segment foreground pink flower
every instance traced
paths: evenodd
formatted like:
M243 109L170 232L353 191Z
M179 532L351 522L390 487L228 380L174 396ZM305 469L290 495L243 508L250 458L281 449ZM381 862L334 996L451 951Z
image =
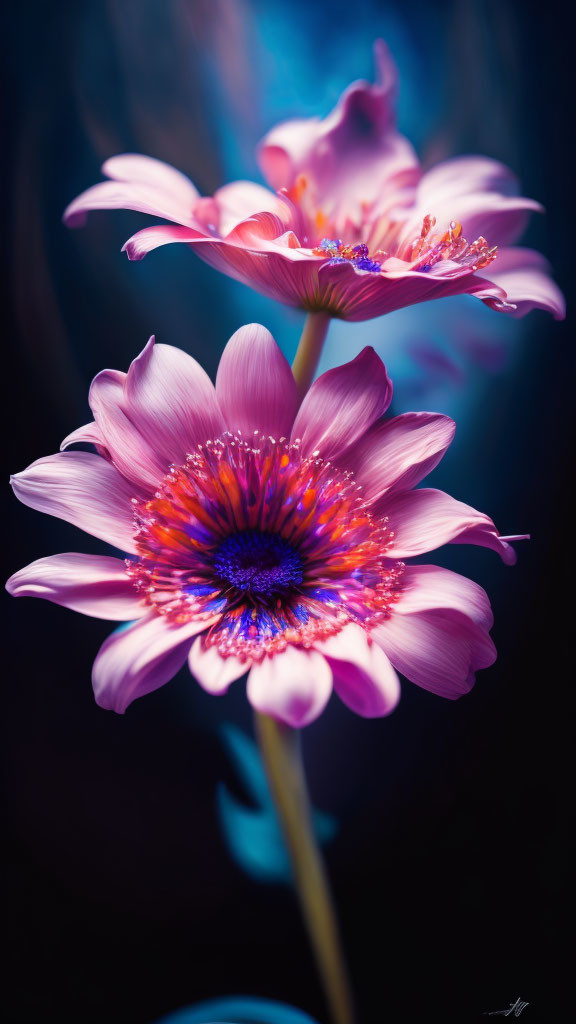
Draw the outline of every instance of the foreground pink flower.
M517 195L517 180L507 167L485 157L459 157L423 173L411 144L397 131L394 108L397 79L396 68L382 41L375 46L379 82L351 84L329 117L285 122L273 129L261 144L260 161L265 178L276 193L252 182L236 182L219 189L213 197L201 197L188 177L155 159L131 154L112 157L101 168L109 180L87 190L68 206L64 219L71 227L83 224L89 210L119 208L132 209L173 222L145 228L127 241L124 247L130 259L137 260L161 245L177 241L191 246L201 258L222 272L281 302L349 320L365 320L414 303L470 292L494 309L520 316L534 308L546 309L559 319L564 316L564 297L549 276L548 262L535 251L515 247L530 212L543 209L537 202Z
M248 698L255 708L294 726L306 725L321 713L333 689L356 713L369 717L390 713L400 696L396 669L418 685L453 699L472 688L475 671L494 662L490 606L484 590L468 579L434 565L408 565L404 561L447 543L471 543L493 548L509 563L514 551L489 518L436 489L413 489L438 463L453 438L454 422L441 414L411 413L384 420L393 390L384 366L372 349L318 378L298 409L296 386L289 366L269 332L257 324L241 328L224 349L215 388L199 365L181 350L150 342L126 373L107 369L94 378L89 397L95 421L69 435L62 447L89 441L97 452L67 451L43 458L13 478L14 492L24 504L64 519L129 554L127 559L71 553L41 559L13 575L7 589L16 596L39 596L98 618L137 621L106 639L94 663L93 680L97 703L122 713L134 699L165 684L188 659L192 673L208 692L219 695L248 670Z

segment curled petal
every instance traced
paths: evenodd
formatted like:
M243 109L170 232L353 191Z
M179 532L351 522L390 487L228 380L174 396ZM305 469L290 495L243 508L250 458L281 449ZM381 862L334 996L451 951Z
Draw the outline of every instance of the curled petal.
M323 215L343 225L347 219L358 223L362 218L364 208L374 202L391 182L403 173L411 172L415 183L419 178L418 162L412 146L395 128L395 105L397 86L397 71L387 47L380 39L375 46L375 61L379 80L374 84L361 81L353 84L345 91L334 110L323 120L316 118L286 122L273 129L261 143L260 163L265 176L274 188L311 188Z
M408 558L428 552L448 543L468 543L488 547L499 553L504 562L511 565L516 556L509 543L500 536L492 520L486 515L436 489L421 489L412 491L401 491L386 495L375 504L378 513L389 517L390 529L395 533L387 553L393 558Z
M117 558L76 553L67 553L39 559L14 574L5 586L12 596L38 597L93 617L111 620L129 621L142 617L148 610L144 602L137 597L133 586L127 576L124 562Z
M265 187L249 181L237 181L226 185L217 190L214 195L214 200L217 208L219 223L218 227L220 236L226 236L241 223L257 214L270 213L283 221L290 218L289 210L285 201Z
M168 225L160 224L140 230L124 243L121 251L125 251L130 261L139 261L149 252L164 245L178 242L187 244L205 238L204 233L196 228L186 227L178 225Z
M354 712L365 718L381 717L390 714L396 706L400 697L400 684L395 671L381 648L370 640L359 626L352 624L347 626L338 634L315 645L326 657L332 670L334 689L342 701Z
M110 159L102 166L102 172L112 179L91 187L71 202L64 212L63 221L70 227L80 227L85 223L88 212L100 209L129 209L156 216L182 224L193 225L193 208L198 198L198 192L186 177L175 169L152 158L133 154L125 154Z
M266 656L261 663L254 664L248 676L247 693L250 704L260 712L271 716L295 728L305 727L319 716L329 700L332 689L332 672L325 658L316 651L309 651L290 645L284 651L271 657Z
M197 680L201 687L209 693L216 695L224 694L228 689L230 684L248 672L252 664L239 659L231 655L225 658L220 655L215 647L206 645L204 636L199 636L193 641L189 654L189 667L192 674Z
M171 625L163 616L151 614L125 629L112 634L102 645L93 666L92 680L96 702L103 708L123 713L132 701L159 688L173 678L186 661L193 636L205 628L207 624L192 621L182 626Z
M98 453L109 460L110 456L105 444L103 436L94 420L70 433L62 442L60 446L60 451L63 451L72 445L78 443L85 443L94 445Z
M548 261L536 251L524 248L517 247L501 250L496 260L489 270L490 281L485 280L475 295L487 304L497 309L502 309L501 295L512 308L504 310L515 317L522 317L535 308L549 312L558 320L564 319L566 314L566 306L563 294L550 275L550 267ZM483 278L478 278L480 285Z
M138 182L160 188L178 198L183 207L191 207L199 198L198 191L188 177L170 165L157 159L139 154L127 153L108 158L102 166L102 173L109 178L129 182Z

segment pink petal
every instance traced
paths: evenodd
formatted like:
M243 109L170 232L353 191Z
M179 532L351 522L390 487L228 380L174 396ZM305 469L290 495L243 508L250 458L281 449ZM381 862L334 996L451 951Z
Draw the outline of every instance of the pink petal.
M418 187L418 195L429 201L446 202L452 197L458 197L475 192L490 192L514 195L518 190L519 183L517 178L510 168L500 162L485 156L472 155L456 157L440 162L424 173Z
M167 471L169 463L159 458L151 447L144 441L137 428L130 420L125 395L126 373L114 370L103 370L95 377L90 388L89 401L99 432L103 438L106 449L112 462L124 477L149 492L154 492Z
M455 424L449 417L439 414L422 412L403 414L388 420L380 420L346 452L343 464L354 473L357 480L362 486L365 497L370 500L376 500L392 490L406 490L416 485L439 463L454 436Z
M115 181L107 181L95 185L85 191L68 205L63 216L66 225L73 228L85 225L87 213L91 211L115 209L132 210L159 217L181 224L192 226L194 222L191 209L184 207L178 199L156 187L139 183Z
M109 452L105 445L103 436L96 423L92 421L69 434L62 442L60 446L60 451L63 451L72 445L78 443L86 443L94 445L98 453L109 460Z
M427 274L410 271L399 261L400 270L390 272L386 268L380 273L359 273L349 264L330 266L319 258L277 236L282 226L272 214L262 214L238 225L227 239L211 237L191 228L159 225L141 230L127 241L123 247L131 260L138 260L155 248L173 242L188 243L201 259L215 269L269 297L276 301L314 311L325 310L334 316L351 321L363 321L415 303L458 294L485 291L487 284L485 280L468 271L446 276L435 270ZM494 286L490 294L505 296ZM267 226L263 222L264 215L271 219Z
M138 182L160 188L178 199L183 206L191 207L200 197L198 191L188 177L170 165L157 159L139 154L129 154L118 155L108 159L102 166L101 170L106 177L127 182Z
M99 455L75 451L61 453L39 459L24 471L11 477L11 482L16 496L26 505L64 520L126 552L135 552L132 497L143 498L143 493L122 477L115 467Z
M293 306L302 306L306 308L320 308L324 300L320 288L318 276L319 259L288 247L265 248L271 243L252 235L246 246L216 239L190 240L191 246L199 257L215 269L275 300Z
M224 658L220 655L215 647L206 645L204 636L199 636L193 642L190 650L188 659L190 671L204 690L213 695L222 695L229 689L230 684L248 672L251 666L250 662L243 661L233 656Z
M262 662L253 665L248 677L247 692L248 698L253 707L260 712L271 716L294 728L300 728L309 724L319 716L328 702L332 689L332 672L325 658L316 651L309 651L289 645L283 653L265 657Z
M392 385L384 365L372 348L365 348L355 359L344 365L325 372L315 381L303 401L292 429L292 439L301 438L303 452L307 455L318 449L323 459L332 459L366 432L375 420L383 414L389 406L392 395Z
M196 228L159 224L141 230L132 236L124 244L121 250L126 252L129 260L134 261L139 261L149 252L164 245L174 243L190 243L206 236Z
M495 308L500 310L502 289L506 300L516 308L505 311L517 318L525 315L533 309L542 309L550 313L558 320L564 319L566 314L566 306L563 294L550 276L550 267L548 261L536 251L524 248L517 247L500 250L497 258L486 272L491 280L483 279L483 286L476 291L476 296ZM482 282L482 278L478 278L478 283Z
M461 294L472 294L485 288L485 282L473 273L447 261L435 265L431 272L425 273L407 269L408 265L400 260L387 260L380 273L358 273L349 262L336 265L323 264L318 271L318 283L314 301L309 308L326 308L339 318L355 322L371 319L410 305Z
M420 489L387 494L374 505L377 514L389 516L389 528L395 535L386 553L392 558L408 558L433 550L447 543L468 543L488 547L498 552L506 564L511 564L516 556L510 545L501 539L493 522L488 516L436 489Z
M188 243L203 261L219 271L276 301L314 311L324 310L336 317L355 322L364 321L412 304L466 293L488 295L492 304L506 297L504 291L478 275L446 261L427 274L409 270L399 259L391 270L388 261L380 273L359 273L348 263L332 266L298 246L291 235L291 244L276 235L282 226L272 214L262 214L238 225L227 239L212 237L191 228L160 225L144 229L130 238L124 246L130 259L137 260L159 246L173 242ZM264 216L272 219L267 229L261 222Z
M39 559L13 575L6 584L7 591L14 596L38 597L93 617L111 620L129 621L144 616L149 610L143 601L137 597L134 587L127 576L125 563L117 558L76 553L67 553Z
M96 702L102 707L122 714L133 700L159 688L173 678L186 661L193 636L207 627L205 622L190 622L180 626L170 624L165 617L153 613L126 629L113 633L102 645L93 665L92 680Z
M383 41L378 41L374 49L379 81L374 85L364 82L355 83L345 91L335 109L324 119L289 121L274 128L263 141L260 153L260 163L265 176L274 188L291 188L300 177L313 192L312 203L331 221L343 226L348 219L358 224L362 221L366 207L380 197L388 184L401 173L411 172L415 182L419 175L417 158L409 142L396 131L394 112L397 82L396 67Z
M289 364L268 330L257 323L240 328L229 341L220 360L216 381L216 395L228 429L234 432L240 430L248 439L255 430L274 437L289 436L296 412L298 402L296 385Z
M450 699L455 699L469 691L474 684L474 671L492 665L496 657L495 648L485 629L469 619L466 615L453 610L437 609L415 614L403 615L393 613L390 619L378 625L372 633L373 638L383 649L396 669L417 685Z
M533 200L517 195L518 187L517 179L505 165L485 157L459 157L439 164L424 174L417 188L415 203L414 224L419 224L425 214L433 214L439 224L455 220L461 223L465 237L471 242L481 234L488 239L491 245L509 245L516 241L523 232L530 212L542 212L542 206Z
M467 578L449 570L432 565L407 565L403 573L401 596L394 608L396 614L412 614L437 608L450 609L462 612L479 625L488 630L493 626L493 615L487 594L479 585Z
M325 655L332 670L334 688L341 700L356 713L365 718L370 718L388 715L395 709L400 697L400 686L398 678L387 657L378 645L369 640L364 630L352 623L336 635L316 644L316 648Z
M215 192L214 197L219 212L219 222L218 229L221 236L227 236L237 225L256 214L267 212L271 213L282 220L289 218L289 213L286 203L274 193L265 187L251 181L236 181L222 187Z
M184 463L187 454L203 443L219 435L225 426L212 383L206 373L194 359L179 349L164 345L155 345L152 337L144 350L132 363L126 375L116 371L104 371L95 378L90 391L90 404L112 458L122 473L148 489L154 489L166 474L171 463Z
M152 158L129 154L110 158L102 167L102 172L113 179L98 184L88 189L69 204L64 213L64 222L72 228L84 225L88 211L100 209L129 209L164 218L188 226L194 224L193 209L198 199L198 192L187 178L175 169Z

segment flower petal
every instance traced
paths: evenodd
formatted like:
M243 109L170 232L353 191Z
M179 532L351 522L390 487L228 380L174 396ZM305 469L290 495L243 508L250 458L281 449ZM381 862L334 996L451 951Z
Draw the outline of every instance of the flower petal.
M114 466L100 456L92 453L75 451L61 453L39 459L22 472L13 476L11 482L16 496L26 505L64 520L126 552L135 552L132 498L143 496L133 484L123 478Z
M101 169L105 177L128 182L138 182L160 188L179 200L184 207L192 208L194 202L200 198L200 194L189 178L184 174L170 165L157 159L139 154L128 153L115 156L106 160Z
M78 443L85 443L94 445L98 453L109 460L109 452L105 445L103 436L96 423L93 421L78 428L69 434L62 442L60 446L60 451L63 451L72 445Z
M216 395L228 429L234 431L240 429L247 438L255 431L276 437L289 436L297 409L298 400L296 385L289 364L269 331L259 324L250 324L239 329L228 342L221 358L216 379Z
M420 226L423 216L433 214L439 224L455 220L461 223L465 237L471 242L481 235L486 237L492 245L511 245L522 235L530 212L542 212L542 206L534 200L517 195L518 185L516 177L505 165L485 157L459 157L441 163L427 171L419 182L415 200L416 209L406 234L411 238L416 227Z
M332 670L334 688L340 698L352 711L365 718L381 717L390 714L396 706L400 697L400 685L397 675L382 649L368 638L364 630L351 623L338 634L316 644L316 649L325 655Z
M248 181L235 181L223 186L215 192L214 199L217 205L219 216L219 234L226 237L237 225L258 213L267 212L271 213L283 220L289 217L289 211L285 202L273 192L261 185Z
M234 656L222 657L214 646L207 646L203 635L194 640L190 649L188 660L190 671L203 689L212 694L217 695L224 694L228 689L230 684L248 672L251 666L250 662L242 661Z
M257 216L239 225L228 239L213 238L191 228L159 225L144 229L132 236L123 247L131 260L138 260L156 247L173 242L187 243L205 263L232 278L279 302L313 311L325 311L338 318L356 322L364 321L412 304L464 293L487 292L492 297L506 298L504 292L470 271L445 272L447 260L438 270L438 265L429 273L420 273L405 269L407 265L396 261L399 266L390 271L386 265L381 273L357 272L349 262L332 266L307 250L299 248L292 234L288 231L289 241L276 235L282 226L276 223L268 229L263 228L262 218L270 214Z
M332 459L359 438L388 408L392 395L392 385L383 363L372 348L367 347L352 361L322 374L312 385L302 403L292 430L292 439L301 438L303 453L307 455L318 449L323 459Z
M206 628L206 622L190 622L180 626L170 624L165 617L153 613L126 629L113 633L102 645L93 665L92 680L96 702L102 707L122 714L133 700L157 689L169 681L185 663L193 636Z
M387 47L380 39L375 46L375 59L378 76L376 85L361 81L353 84L345 91L334 110L324 119L294 120L277 125L261 143L260 163L266 179L275 189L296 187L312 189L311 207L321 210L324 217L335 225L343 226L348 219L357 224L362 221L366 207L379 198L393 180L411 172L415 183L419 176L418 161L411 144L397 132L395 122L395 103L397 87L397 71Z
M145 615L149 610L145 603L137 596L133 586L127 576L125 563L117 558L76 553L67 553L39 559L14 574L7 582L6 588L12 596L38 597L93 617L110 620L130 621Z
M509 544L501 538L493 522L488 516L438 490L425 488L416 490L389 493L375 503L374 508L378 514L389 516L389 527L394 536L386 554L392 558L408 558L428 552L448 543L468 543L488 547L498 552L506 564L512 564L516 559L515 553Z
M345 454L343 465L352 470L358 482L362 484L364 496L370 500L376 500L392 490L406 490L415 486L439 463L454 436L455 424L449 417L440 414L422 412L418 413L406 413L390 419L377 421Z
M436 264L429 273L413 271L403 261L390 259L384 263L380 273L357 272L349 261L337 265L323 264L318 271L318 283L313 301L306 308L318 309L325 308L339 318L355 322L361 322L415 304L462 294L472 294L485 288L485 282L471 271L449 261ZM499 294L495 288L494 295Z
M206 373L194 359L179 349L165 345L155 345L152 337L144 350L132 363L127 374L105 370L94 379L90 393L90 404L114 461L123 474L149 490L154 489L166 474L171 463L182 463L188 454L200 444L219 435L225 426L216 398L214 387Z
M123 477L149 492L155 491L160 481L166 474L170 460L166 461L159 458L154 450L143 438L135 425L131 421L125 395L126 373L114 370L103 370L94 379L90 388L89 401L97 427L103 439L111 460Z
M468 578L449 570L433 565L407 565L403 571L401 595L393 610L399 614L412 614L437 608L450 609L462 612L479 625L488 630L492 627L493 617L489 599L484 589Z
M423 200L423 204L433 204L448 202L452 197L483 192L496 192L506 195L514 195L518 190L518 179L511 169L500 162L485 156L472 155L452 158L441 162L424 172L418 187L418 194Z
M542 309L550 313L558 320L565 319L566 307L564 295L550 276L550 266L547 260L536 251L519 247L499 250L497 259L489 268L490 281L484 279L484 286L476 291L476 296L495 309L502 309L501 297L502 289L508 302L516 308L504 310L518 319L534 309ZM479 285L483 279L477 278Z
M204 233L195 228L172 225L158 224L138 231L125 242L122 248L130 261L139 261L149 252L164 245L178 242L187 244L205 238Z
M474 671L492 665L496 658L496 650L486 630L460 612L446 609L435 609L426 612L404 615L394 614L374 629L372 636L385 652L396 669L417 685L449 699L455 699L469 691L474 684Z
M309 651L290 645L281 653L265 657L262 662L253 665L248 677L247 693L250 704L260 712L269 715L296 729L309 724L319 716L328 702L332 689L332 672L325 658L316 651Z
M160 217L185 225L194 225L193 208L199 197L198 192L186 176L169 166L152 158L130 153L110 158L102 167L102 173L113 179L92 186L69 204L63 215L64 222L70 227L78 227L84 225L88 211L100 209L129 209Z
M126 398L139 430L158 454L171 461L183 460L186 454L198 445L219 435L225 427L212 382L198 362L180 349L166 345L154 345L152 338L141 354L131 365L126 378Z

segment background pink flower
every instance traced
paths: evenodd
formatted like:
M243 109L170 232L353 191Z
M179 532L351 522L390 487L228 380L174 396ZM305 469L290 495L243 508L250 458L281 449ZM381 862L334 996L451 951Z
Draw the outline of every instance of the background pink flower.
M171 242L186 242L210 265L278 301L349 320L362 321L415 303L462 293L473 294L494 309L520 316L534 308L544 308L560 320L564 315L564 298L550 277L547 261L537 252L515 246L530 213L542 209L538 202L518 195L518 183L508 167L485 157L458 157L423 172L410 142L397 131L395 113L397 72L383 41L375 45L378 82L351 84L328 117L289 121L275 127L261 143L260 162L264 176L275 192L253 182L237 181L218 189L213 197L201 197L191 181L173 168L149 157L127 154L108 159L101 170L110 180L91 187L68 206L64 219L71 227L83 224L88 210L117 208L132 209L173 222L145 228L130 238L123 246L131 260L139 260L151 250Z
M198 363L178 349L150 342L126 373L105 369L92 383L89 400L95 420L68 436L62 448L81 441L94 445L97 452L65 451L39 460L12 479L16 495L23 503L72 523L126 553L127 559L71 553L41 559L16 573L7 584L15 596L39 596L93 616L132 623L104 642L94 664L93 681L97 702L122 713L134 699L163 685L187 662L205 690L219 695L248 670L248 698L254 707L293 726L307 725L321 713L333 690L358 714L369 717L390 713L400 696L396 669L417 684L452 699L471 688L476 670L492 664L496 654L488 633L493 621L486 593L469 579L431 565L407 565L405 561L447 543L472 543L496 549L507 563L514 560L513 550L488 517L438 490L414 488L440 461L454 434L454 422L442 414L410 413L385 420L393 389L383 364L371 349L317 379L299 407L291 369L267 329L255 324L239 329L224 350L214 387Z

